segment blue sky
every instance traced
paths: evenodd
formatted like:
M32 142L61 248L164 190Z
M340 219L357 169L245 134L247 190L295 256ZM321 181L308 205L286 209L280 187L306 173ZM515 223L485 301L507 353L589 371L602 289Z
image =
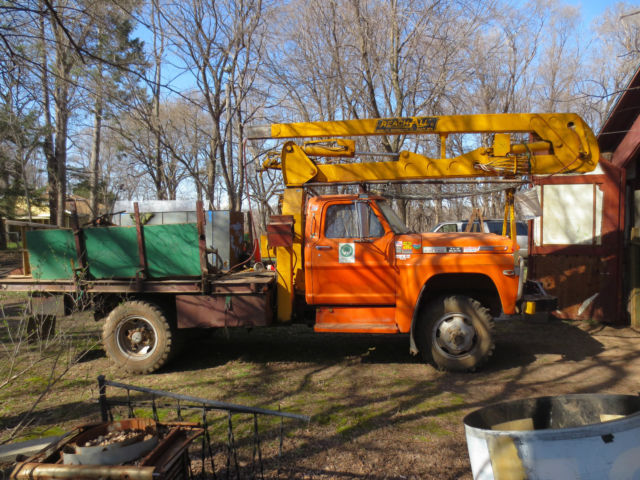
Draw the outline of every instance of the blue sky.
M602 14L610 6L618 2L614 0L564 0L565 3L575 6L580 7L584 16L584 19L587 25L600 14ZM633 4L635 2L631 1L627 3ZM640 3L638 3L638 8L640 11Z

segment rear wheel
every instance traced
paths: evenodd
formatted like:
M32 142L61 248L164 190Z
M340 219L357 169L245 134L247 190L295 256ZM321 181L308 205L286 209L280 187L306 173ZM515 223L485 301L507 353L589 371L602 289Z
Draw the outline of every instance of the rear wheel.
M493 352L494 346L492 337L493 321L488 309L482 306L477 300L464 296L451 296L437 299L428 305L422 315L419 332L419 343L422 356L426 361L433 362L439 369L451 371L470 371L474 370L486 362Z
M174 334L165 316L157 306L146 302L138 301L129 301L120 305L110 312L103 329L103 345L108 356L116 363L131 373L149 373L159 369L168 361L174 346Z

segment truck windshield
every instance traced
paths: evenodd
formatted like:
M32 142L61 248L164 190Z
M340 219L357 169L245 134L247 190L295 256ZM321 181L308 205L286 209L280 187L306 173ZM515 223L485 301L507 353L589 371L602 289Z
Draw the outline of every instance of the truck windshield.
M377 204L393 231L397 234L403 234L410 233L409 230L400 218L390 206L386 201L382 201L378 200Z

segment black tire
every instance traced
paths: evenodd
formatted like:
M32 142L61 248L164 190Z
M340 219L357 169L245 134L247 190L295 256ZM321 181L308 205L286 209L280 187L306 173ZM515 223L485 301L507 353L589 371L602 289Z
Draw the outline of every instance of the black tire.
M106 352L110 359L130 373L140 374L151 373L161 368L170 358L174 349L174 334L167 319L161 310L155 305L141 301L128 301L119 305L109 314L103 328L103 344Z
M488 309L484 307L477 301L468 297L458 295L440 298L430 303L424 311L421 317L418 333L418 342L421 353L425 361L434 363L439 369L449 371L473 371L485 363L494 351L494 344L492 335L493 321Z

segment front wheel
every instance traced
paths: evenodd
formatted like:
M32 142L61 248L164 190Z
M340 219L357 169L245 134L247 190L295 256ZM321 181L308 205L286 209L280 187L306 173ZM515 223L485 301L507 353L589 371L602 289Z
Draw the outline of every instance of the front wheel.
M103 328L103 344L108 357L129 372L139 374L149 373L158 370L168 361L173 348L173 332L164 314L155 305L140 301L128 301L121 304L110 313Z
M432 362L440 369L451 371L472 371L486 362L493 352L494 346L492 335L493 321L488 309L482 306L477 300L464 296L451 296L438 299L429 304L423 313L418 334L421 353L425 361Z

